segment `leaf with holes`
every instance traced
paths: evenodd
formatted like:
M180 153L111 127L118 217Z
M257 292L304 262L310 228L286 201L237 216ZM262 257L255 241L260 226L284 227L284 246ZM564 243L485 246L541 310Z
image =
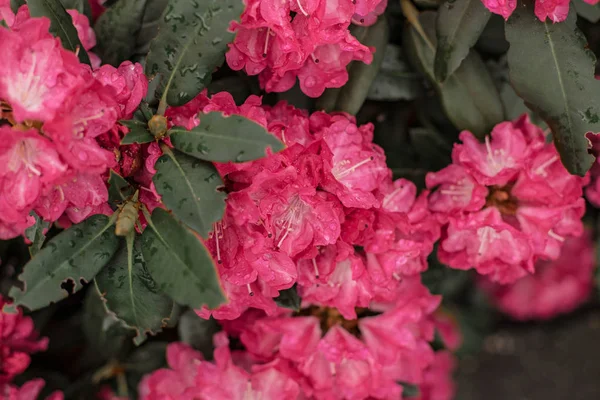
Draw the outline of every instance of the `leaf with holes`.
M164 294L159 291L156 284L150 275L146 267L146 263L141 252L141 241L132 233L126 239L126 245L122 246L113 259L95 278L96 285L105 300L107 309L112 312L120 319L136 330L137 336L134 342L139 343L146 339L146 333L154 334L159 332L170 315L174 303Z
M525 102L528 107L539 114L552 130L554 141L563 163L570 173L582 176L588 171L595 158L588 153L588 141L585 136L587 132L600 132L600 81L595 79L594 72L596 61L594 54L587 47L586 39L576 25L577 16L572 7L566 21L555 24L550 21L542 22L534 17L534 3L525 0L516 10L506 24L506 37L510 44L508 55L508 62L511 82L516 92Z
M161 97L161 106L157 113L163 114L167 104L171 106L179 106L188 102L203 90L210 81L213 70L223 64L228 45L234 39L234 34L227 29L231 21L239 18L244 6L243 2L239 0L171 0L159 24L159 35L152 41L146 64L146 75L151 76L161 73L161 81L157 92Z
M491 13L484 5L481 0L449 0L440 6L438 11L436 28L437 44L434 65L435 78L440 82L445 81L448 76L452 75L469 53L471 47L474 46L489 20Z
M78 37L77 31L73 24L71 16L67 12L59 0L28 0L27 4L32 17L48 17L51 23L50 32L61 39L62 47L73 52L78 52L80 62L90 65L90 60Z
M419 15L419 20L422 27L420 34L415 28L410 27L404 36L405 48L412 63L424 72L428 79L435 85L447 116L459 130L467 129L480 138L484 137L498 123L504 121L504 109L497 90L489 72L480 57L473 51L465 58L458 69L442 85L435 80L433 68L434 62L436 41L435 32L436 12L424 12Z
M161 291L167 294L179 304L198 309L205 305L213 309L225 302L225 297L220 286L215 264L210 254L199 237L166 211L157 207L153 212L147 226L142 235L142 251L148 270Z
M73 226L57 235L29 262L24 266L24 272L18 277L24 284L24 291L15 287L10 290L9 295L15 301L11 307L24 306L33 311L41 308L67 297L68 293L61 287L61 283L72 279L75 292L83 287L82 281L91 281L102 267L108 263L118 248L119 240L110 229L114 221L103 215L94 215L83 222Z
M214 223L222 218L225 207L226 194L217 190L223 183L216 169L211 163L193 158L176 150L168 151L157 160L155 167L157 171L153 179L157 191L162 197L162 201L176 216L201 235L206 238L212 229Z
M247 118L237 115L226 117L221 112L213 112L201 115L200 125L189 131L182 127L175 127L169 130L170 139L174 147L187 154L199 159L215 162L244 162L258 159L266 156L266 150L269 146L273 152L281 151L284 147L283 143L259 124Z

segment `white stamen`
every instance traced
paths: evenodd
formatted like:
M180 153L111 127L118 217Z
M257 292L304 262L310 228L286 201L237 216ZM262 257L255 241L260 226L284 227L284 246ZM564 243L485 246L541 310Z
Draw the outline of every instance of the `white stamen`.
M267 55L268 46L270 34L272 29L268 28L264 45L263 52L263 57L266 57Z
M247 284L247 288L249 296L254 296L254 293L251 288L250 284Z
M278 219L277 224L281 229L280 233L283 232L276 246L277 249L279 249L289 234L297 228L304 213L306 206L296 194L290 201L289 205L287 209Z
M335 172L333 173L335 178L339 180L339 179L344 177L349 174L355 171L355 170L363 165L367 164L369 162L374 160L374 156L372 156L368 158L363 160L351 167L341 171L342 172Z
M316 261L317 260L313 258L312 260L313 268L314 266L315 277L318 279L320 275L319 272L318 267Z
M403 186L396 189L391 193L384 198L382 206L385 210L389 204L393 199L396 195L404 189L404 187Z
M565 238L557 234L551 230L549 231L548 232L548 236L552 237L553 238L558 241L563 242L565 241Z
M219 223L215 223L214 226L214 235L215 239L217 256L217 260L218 264L222 264L222 261L220 252L220 248L219 239L223 239L222 231L219 231Z
M395 271L392 275L395 280L399 281L403 280L402 279Z
M283 128L282 131L282 141L285 145L286 143L285 132L285 128Z
M310 55L314 63L318 64L319 63L319 59L313 54L315 53L311 53Z
M308 16L309 15L303 7L301 3L301 0L296 0L298 6L300 10L304 16Z

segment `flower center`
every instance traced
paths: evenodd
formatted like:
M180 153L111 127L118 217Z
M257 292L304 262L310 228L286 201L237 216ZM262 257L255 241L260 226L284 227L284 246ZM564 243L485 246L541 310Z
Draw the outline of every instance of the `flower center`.
M331 328L334 326L339 325L354 336L359 337L361 334L358 325L360 318L374 315L378 315L366 308L356 308L357 319L350 320L346 320L337 309L331 307L317 306L310 306L295 313L295 316L311 316L319 318L321 330L323 335Z
M503 187L494 186L488 187L489 193L486 199L486 207L495 207L503 214L512 216L516 215L518 207L518 199L514 197L511 193L512 185L507 185Z

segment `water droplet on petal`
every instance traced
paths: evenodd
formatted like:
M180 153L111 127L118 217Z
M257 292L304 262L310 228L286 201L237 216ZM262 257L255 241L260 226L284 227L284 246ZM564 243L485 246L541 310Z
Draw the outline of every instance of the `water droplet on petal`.
M315 86L316 82L316 78L312 76L308 76L305 81L305 85L307 88L311 88Z

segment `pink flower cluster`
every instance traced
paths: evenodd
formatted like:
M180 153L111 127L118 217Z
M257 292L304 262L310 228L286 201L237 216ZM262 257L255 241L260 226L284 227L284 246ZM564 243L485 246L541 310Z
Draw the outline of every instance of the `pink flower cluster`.
M548 17L553 23L564 21L567 17L569 10L570 0L536 0L535 3L534 13L541 21L545 21ZM508 19L516 8L517 4L517 0L482 0L483 4L492 12L500 15L507 19ZM590 4L594 4L598 2L598 0L583 0Z
M168 109L166 113L173 124L191 128L199 123L203 113L213 111L243 115L260 123L285 143L287 148L283 151L253 162L217 164L217 168L226 183L228 196L225 214L206 243L215 260L229 303L215 310L199 309L200 315L207 318L211 315L218 319L236 319L249 307L261 309L271 316L278 310L273 298L296 284L305 304L316 304L335 307L348 319L356 318L355 307L366 307L373 301L386 301L395 298L403 277L416 275L427 268L426 258L431 252L440 232L438 220L427 210L427 191L417 197L415 184L403 179L393 182L382 149L372 143L373 128L371 124L357 126L354 118L346 114L327 114L320 111L310 115L282 102L273 107L261 106L259 97L251 97L238 108L229 93L220 93L208 98L203 93L186 106Z
M223 322L224 330L215 336L215 363L205 362L201 355L183 344L175 343L169 346L167 356L171 369L163 369L146 376L140 384L141 400L152 400L208 398L217 400L255 398L266 399L401 399L403 389L399 382L420 385L421 399L451 400L454 390L451 375L454 361L449 353L433 351L428 342L433 339L435 324L431 314L439 304L440 297L431 295L417 277L403 281L400 295L391 303L375 305L369 310L359 310L359 320L346 320L333 308L311 307L293 315L291 311L279 309L276 316L268 317L262 311L250 310L236 320ZM243 346L245 350L230 351L227 333Z
M2 310L7 303L0 295L0 398L8 400L36 400L45 383L42 379L35 379L26 383L19 388L11 384L12 379L26 370L30 363L30 353L47 350L48 342L47 338L39 338L37 333L34 329L33 321L28 317L24 317L20 311L16 314L6 314ZM59 392L55 392L46 400L63 400L63 395Z
M536 319L549 319L561 314L571 312L587 300L591 294L594 286L595 252L591 232L586 231L584 235L578 238L572 238L566 241L559 258L554 261L537 261L535 274L524 277L512 284L502 285L483 279L479 282L481 287L490 295L492 300L500 310L514 318L521 320Z
M147 82L140 65L125 62L118 68L106 65L94 70L79 61L75 54L64 49L59 40L48 32L50 21L46 18L30 18L27 6L22 6L14 18L10 29L0 28L0 50L6 59L0 77L0 119L8 122L0 126L0 162L5 167L0 170L0 240L21 235L34 221L30 214L33 210L46 221L60 221L65 226L80 222L91 214L111 212L107 203L108 195L105 181L108 169L117 163L115 153L100 146L99 139L119 129L117 120L131 117L147 90ZM70 11L85 47L92 46L95 40L85 16Z
M347 65L354 60L370 63L372 59L372 50L360 43L348 30L349 24L370 25L377 21L377 16L383 13L387 5L387 0L245 0L246 8L241 17L241 23L234 22L232 26L237 35L226 56L228 66L234 70L245 70L248 75L258 75L261 86L268 92L282 92L291 88L298 77L302 91L310 97L319 97L326 88L339 88L348 81Z
M554 260L558 258L563 244L568 238L580 236L583 232L582 217L585 211L585 203L582 197L582 189L589 179L570 175L561 163L555 145L546 142L543 132L529 121L527 115L513 122L504 122L497 125L482 144L469 132L462 132L460 136L463 144L455 144L452 154L453 164L436 173L429 173L426 178L427 188L434 189L429 198L429 206L446 224L443 231L438 253L441 262L453 268L462 269L474 268L481 274L501 283L510 283L534 271L535 261L539 259Z

